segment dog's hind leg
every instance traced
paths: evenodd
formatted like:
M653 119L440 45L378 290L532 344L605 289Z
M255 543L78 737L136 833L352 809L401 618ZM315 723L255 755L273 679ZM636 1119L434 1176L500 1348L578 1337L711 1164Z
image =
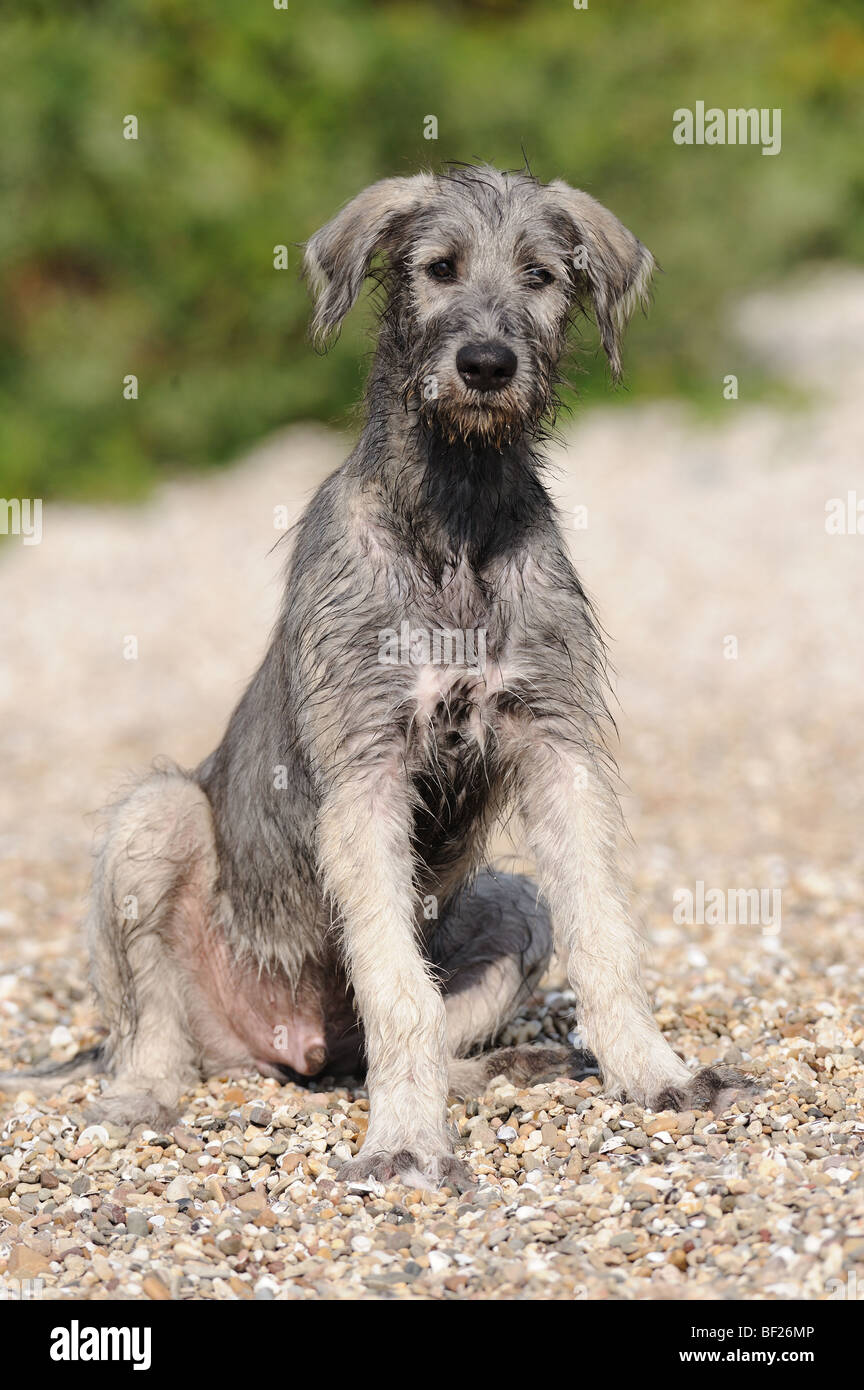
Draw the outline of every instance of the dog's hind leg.
M217 862L210 804L200 787L177 769L152 773L113 811L97 858L89 930L92 981L109 1034L103 1050L111 1080L93 1107L92 1117L130 1126L142 1122L163 1127L175 1117L181 1093L200 1078L198 1050L192 1030L183 977L172 947L204 926L212 909Z
M429 948L444 991L448 1045L451 1056L448 1072L450 1094L460 1098L481 1093L489 1079L502 1073L516 1083L527 1084L552 1073L583 1074L597 1069L591 1054L560 1046L526 1045L496 1048L467 1058L465 1054L491 1042L537 987L549 963L552 949L552 931L547 908L537 900L536 884L522 875L495 874L481 873L472 888L457 901L442 922Z

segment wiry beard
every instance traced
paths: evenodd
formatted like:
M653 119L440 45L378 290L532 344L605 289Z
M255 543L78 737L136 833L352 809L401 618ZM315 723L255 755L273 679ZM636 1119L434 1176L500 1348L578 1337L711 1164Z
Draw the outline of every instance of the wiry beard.
M523 410L514 408L514 404L502 401L494 406L478 406L465 402L438 399L422 403L420 415L426 428L439 434L447 444L477 444L500 449L514 443L531 427L532 422L526 418Z
M510 446L525 436L534 436L544 416L552 407L552 394L545 394L528 403L516 391L506 388L496 393L493 399L478 392L459 398L445 394L426 400L412 383L405 390L405 399L418 402L417 414L424 428L436 434L448 445L462 444L500 449Z

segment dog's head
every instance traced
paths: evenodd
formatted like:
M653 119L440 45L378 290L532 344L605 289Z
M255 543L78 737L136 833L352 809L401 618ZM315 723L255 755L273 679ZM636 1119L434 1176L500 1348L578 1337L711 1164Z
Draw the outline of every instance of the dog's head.
M487 165L385 180L364 190L308 241L304 267L318 302L312 329L320 340L334 331L355 301L376 255L381 255L387 297L383 321L387 361L393 364L395 388L444 436L501 444L535 427L553 406L557 371L574 309L594 313L613 377L621 375L620 334L635 306L645 299L654 264L651 254L611 213L590 196L559 181L544 185L526 173L503 174Z

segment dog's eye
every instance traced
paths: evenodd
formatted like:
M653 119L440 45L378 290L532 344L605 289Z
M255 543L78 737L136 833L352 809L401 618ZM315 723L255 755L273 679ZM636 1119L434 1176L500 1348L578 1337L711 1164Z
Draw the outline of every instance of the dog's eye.
M427 273L433 278L440 281L450 281L456 279L456 272L454 264L450 259L441 259L430 264L427 268Z
M528 284L533 288L541 288L551 283L554 278L553 274L544 268L540 267L529 267L524 273Z

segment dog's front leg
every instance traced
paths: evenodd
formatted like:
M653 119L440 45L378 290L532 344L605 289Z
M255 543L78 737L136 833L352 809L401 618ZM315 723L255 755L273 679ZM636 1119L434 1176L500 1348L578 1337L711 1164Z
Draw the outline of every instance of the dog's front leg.
M410 836L412 811L408 781L396 756L385 756L372 767L358 768L325 796L319 815L318 844L323 883L337 910L349 972L365 1036L371 1117L362 1152L339 1171L342 1180L373 1178L384 1181L395 1178L423 1185L445 1182L462 1190L472 1182L469 1168L454 1156L447 1128L447 1050L444 1003L416 939L413 864Z
M569 979L577 997L577 1019L586 1043L598 1059L606 1090L654 1109L704 1108L719 1111L739 1093L752 1089L752 1083L731 1068L705 1068L693 1074L667 1043L654 1020L640 976L641 940L632 923L617 866L617 841L622 827L617 798L587 752L537 725L521 744L517 764L517 784L521 811L539 875L540 887L552 914L557 952L567 963Z

